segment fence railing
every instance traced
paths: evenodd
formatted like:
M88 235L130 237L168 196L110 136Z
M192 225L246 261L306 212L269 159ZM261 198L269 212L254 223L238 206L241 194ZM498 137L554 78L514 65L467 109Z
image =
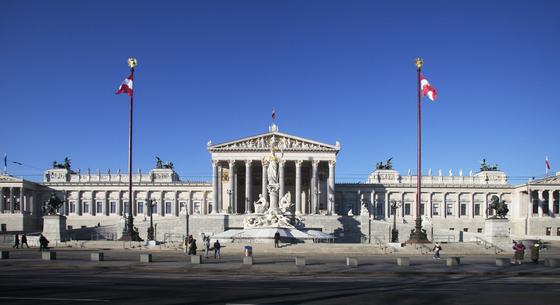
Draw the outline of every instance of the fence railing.
M456 240L456 239L455 235L433 235L433 242L437 242L435 241L442 242L447 242L447 243L451 242L455 242Z
M91 240L112 240L110 241L116 240L116 238L117 234L113 232L103 232L93 231L95 232L91 232Z
M494 249L495 254L498 254L504 252L505 250L490 242L483 239L479 237L475 237L475 240L477 244L481 245L486 249Z

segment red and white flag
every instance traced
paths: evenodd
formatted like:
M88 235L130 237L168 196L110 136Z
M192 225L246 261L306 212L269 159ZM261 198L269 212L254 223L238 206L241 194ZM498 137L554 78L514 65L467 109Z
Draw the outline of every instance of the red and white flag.
M550 164L548 158L548 157L547 155L545 159L546 171L547 176L548 174L548 173L550 169Z
M125 93L129 96L132 96L133 92L133 74L131 73L121 84L116 92L116 94L120 94Z
M420 86L421 84L421 92L423 96L427 96L430 100L435 101L433 100L437 99L437 92L435 88L429 84L428 80L423 76L425 75L421 75Z
M276 115L275 108L273 108L272 111L272 120L275 121Z

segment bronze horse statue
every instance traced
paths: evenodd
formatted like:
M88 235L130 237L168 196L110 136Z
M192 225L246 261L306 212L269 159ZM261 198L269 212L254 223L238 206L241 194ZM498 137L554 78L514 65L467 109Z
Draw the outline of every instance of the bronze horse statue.
M489 218L505 218L509 210L506 203L502 200L500 200L498 196L494 195L495 196L492 196L491 202L488 207L487 212L491 210L495 210L495 215Z

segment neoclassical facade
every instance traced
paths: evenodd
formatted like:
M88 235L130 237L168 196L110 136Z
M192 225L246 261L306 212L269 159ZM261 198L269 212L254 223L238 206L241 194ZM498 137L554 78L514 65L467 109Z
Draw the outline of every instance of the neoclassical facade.
M212 179L208 182L182 181L172 168L157 167L145 173L140 172L133 174L133 194L128 194L128 175L118 171L106 173L55 168L46 171L41 184L6 175L0 175L0 223L2 231L18 231L33 232L40 231L42 224L41 206L54 190L64 202L59 213L66 216L69 229L74 230L97 228L119 235L122 231L128 206L131 201L135 224L143 236L151 214L156 224L158 239L163 240L172 235L182 236L188 232L195 233L217 234L227 230L243 228L243 222L247 215L255 212L255 202L259 200L269 201L266 159L273 153L278 160L278 196L302 222L305 227L333 234L341 242L370 242L375 239L387 241L395 215L402 240L406 240L415 220L416 177L410 174L404 175L395 170L374 170L363 183L336 183L335 171L337 155L341 148L339 143L328 144L280 132L274 123L265 133L217 144L208 143L207 148L210 155ZM421 213L423 225L434 239L440 236L452 236L456 240L466 236L482 236L486 217L493 215L488 207L494 195L509 206L509 223L512 236L529 236L545 238L560 238L559 198L560 174L517 185L509 184L506 173L497 170L455 175L432 174L431 170L422 178ZM398 205L394 215L391 208L391 202ZM154 203L150 213L148 202Z

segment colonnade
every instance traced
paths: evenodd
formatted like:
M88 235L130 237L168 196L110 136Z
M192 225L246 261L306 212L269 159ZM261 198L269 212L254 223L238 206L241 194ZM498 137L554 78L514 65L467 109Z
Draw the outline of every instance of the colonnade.
M223 198L220 198L222 193L222 180L221 175L222 171L227 165L228 175L227 189L225 193L228 197L229 206L230 208L228 212L236 214L254 212L253 203L260 198L253 198L253 180L257 177L253 177L253 172L252 167L260 165L262 170L258 178L261 180L261 188L260 193L269 203L267 172L268 160L264 159L257 160L253 159L245 160L212 160L212 190L213 202L217 202L210 213L222 213L226 212ZM328 166L327 180L326 213L331 215L334 211L335 171L335 160L285 160L283 159L278 162L278 172L279 188L278 195L280 200L287 192L288 187L293 187L290 185L286 185L286 167L293 165L295 172L295 176L293 188L295 193L295 203L295 212L297 215L306 214L320 214L320 187L319 168L326 162ZM307 210L303 208L304 204L302 196L305 192L303 188L302 174L302 167L311 167L311 173L308 188L309 198L308 202L309 206ZM239 168L244 166L245 174L245 183L244 187L239 188L237 181ZM240 190L244 192L243 204L239 205L237 201ZM237 206L243 206L243 210L239 211Z
M4 214L7 213L11 214L18 213L28 213L33 214L38 213L40 207L36 205L37 197L37 192L34 190L25 189L24 187L0 187L0 213Z
M531 203L528 207L527 214L529 218L536 217L550 216L551 217L557 216L559 213L559 200L560 190L550 189L539 189L537 190L528 190L529 201Z

